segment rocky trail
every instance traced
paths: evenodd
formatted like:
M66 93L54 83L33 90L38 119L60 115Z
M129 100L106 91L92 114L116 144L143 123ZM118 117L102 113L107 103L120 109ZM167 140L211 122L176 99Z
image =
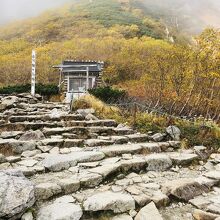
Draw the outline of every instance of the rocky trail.
M60 103L42 103L40 95L34 98L27 94L21 94L17 96L1 97L0 112L0 219L45 220L77 220L82 219L93 220L161 220L220 219L220 153L214 153L202 146L196 146L192 149L185 150L180 148L180 142L170 138L165 142L157 142L153 141L158 134L151 136L147 134L140 134L131 128L117 123L113 120L101 120L96 118L94 110L90 109L79 110L70 114L67 105Z

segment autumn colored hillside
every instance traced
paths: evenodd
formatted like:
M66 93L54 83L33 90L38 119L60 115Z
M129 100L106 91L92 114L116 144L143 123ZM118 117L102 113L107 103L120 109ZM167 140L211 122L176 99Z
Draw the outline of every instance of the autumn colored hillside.
M77 59L100 60L105 61L104 79L106 83L126 90L131 95L139 98L155 107L162 108L168 112L180 115L202 115L216 120L220 120L220 74L219 69L220 59L220 32L213 29L207 29L198 37L193 40L182 31L178 31L171 25L165 22L164 18L149 12L141 0L80 0L53 11L49 11L36 18L14 23L0 29L0 86L23 84L29 83L30 79L31 59L31 51L34 47L37 52L37 80L41 83L58 83L58 73L51 69L52 65L60 63L64 59Z

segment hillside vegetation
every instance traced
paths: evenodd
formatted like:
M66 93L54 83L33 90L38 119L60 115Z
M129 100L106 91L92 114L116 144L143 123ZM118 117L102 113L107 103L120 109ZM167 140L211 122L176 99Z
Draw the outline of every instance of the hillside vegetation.
M60 63L63 59L77 59L100 60L105 61L104 78L107 84L125 89L131 95L139 98L155 108L161 108L170 114L194 116L199 115L219 121L220 117L219 111L220 105L220 77L219 73L220 43L220 31L212 29L208 29L195 39L191 45L181 32L172 33L175 43L170 42L165 30L167 25L164 21L163 17L150 13L140 0L92 0L81 0L54 11L50 11L36 18L12 24L0 29L0 86L26 84L30 82L31 59L31 50L36 47L37 53L37 82L46 84L57 83L59 77L57 72L52 69L52 65ZM172 30L172 26L167 27Z

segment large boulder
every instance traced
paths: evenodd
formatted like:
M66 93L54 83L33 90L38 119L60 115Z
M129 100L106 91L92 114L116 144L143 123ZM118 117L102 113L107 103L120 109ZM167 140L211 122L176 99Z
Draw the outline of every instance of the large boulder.
M175 126L170 126L166 128L166 132L171 136L173 140L177 141L181 140L180 139L181 132L179 128Z
M0 111L3 110L10 108L12 108L18 101L18 97L14 96L7 96L9 97L2 98L0 105Z
M9 218L12 219L16 219L20 217L25 211L33 205L35 201L34 190L35 190L34 186L29 180L25 178L21 171L11 170L7 170L5 171L1 171L0 174L0 219L5 219Z
M83 213L82 214L82 210L80 206L72 203L56 203L56 202L52 204L41 208L37 216L37 220L79 220L81 217Z
M105 191L107 192L101 192L94 195L90 197L85 201L83 205L85 210L88 211L94 211L111 210L115 213L123 213L130 210L134 210L135 208L135 202L131 195L122 193L116 193L109 191Z
M45 137L43 133L39 130L34 131L30 130L32 131L28 131L21 136L19 140L22 141L28 141L32 140L39 141L43 139L45 139Z
M197 196L209 191L209 187L206 186L201 184L195 180L194 179L180 178L180 179L168 181L163 184L162 190L165 194L169 196L171 195L181 200L188 201L192 199Z

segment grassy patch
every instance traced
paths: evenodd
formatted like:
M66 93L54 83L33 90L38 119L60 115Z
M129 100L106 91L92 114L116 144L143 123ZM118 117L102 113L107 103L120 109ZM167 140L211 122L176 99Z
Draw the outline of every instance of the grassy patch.
M87 95L82 97L74 103L73 107L74 109L83 108L94 108L98 117L102 118L115 119L119 123L124 123L135 127L139 132L145 133L149 131L156 132L164 132L166 127L170 125L175 125L180 128L182 135L183 145L186 147L190 147L198 145L203 145L209 148L220 149L220 127L213 122L208 122L204 124L204 122L199 120L195 122L192 122L180 119L174 119L169 117L161 116L155 114L141 113L137 113L135 123L133 118L132 112L126 112L116 107L107 105L93 96Z

